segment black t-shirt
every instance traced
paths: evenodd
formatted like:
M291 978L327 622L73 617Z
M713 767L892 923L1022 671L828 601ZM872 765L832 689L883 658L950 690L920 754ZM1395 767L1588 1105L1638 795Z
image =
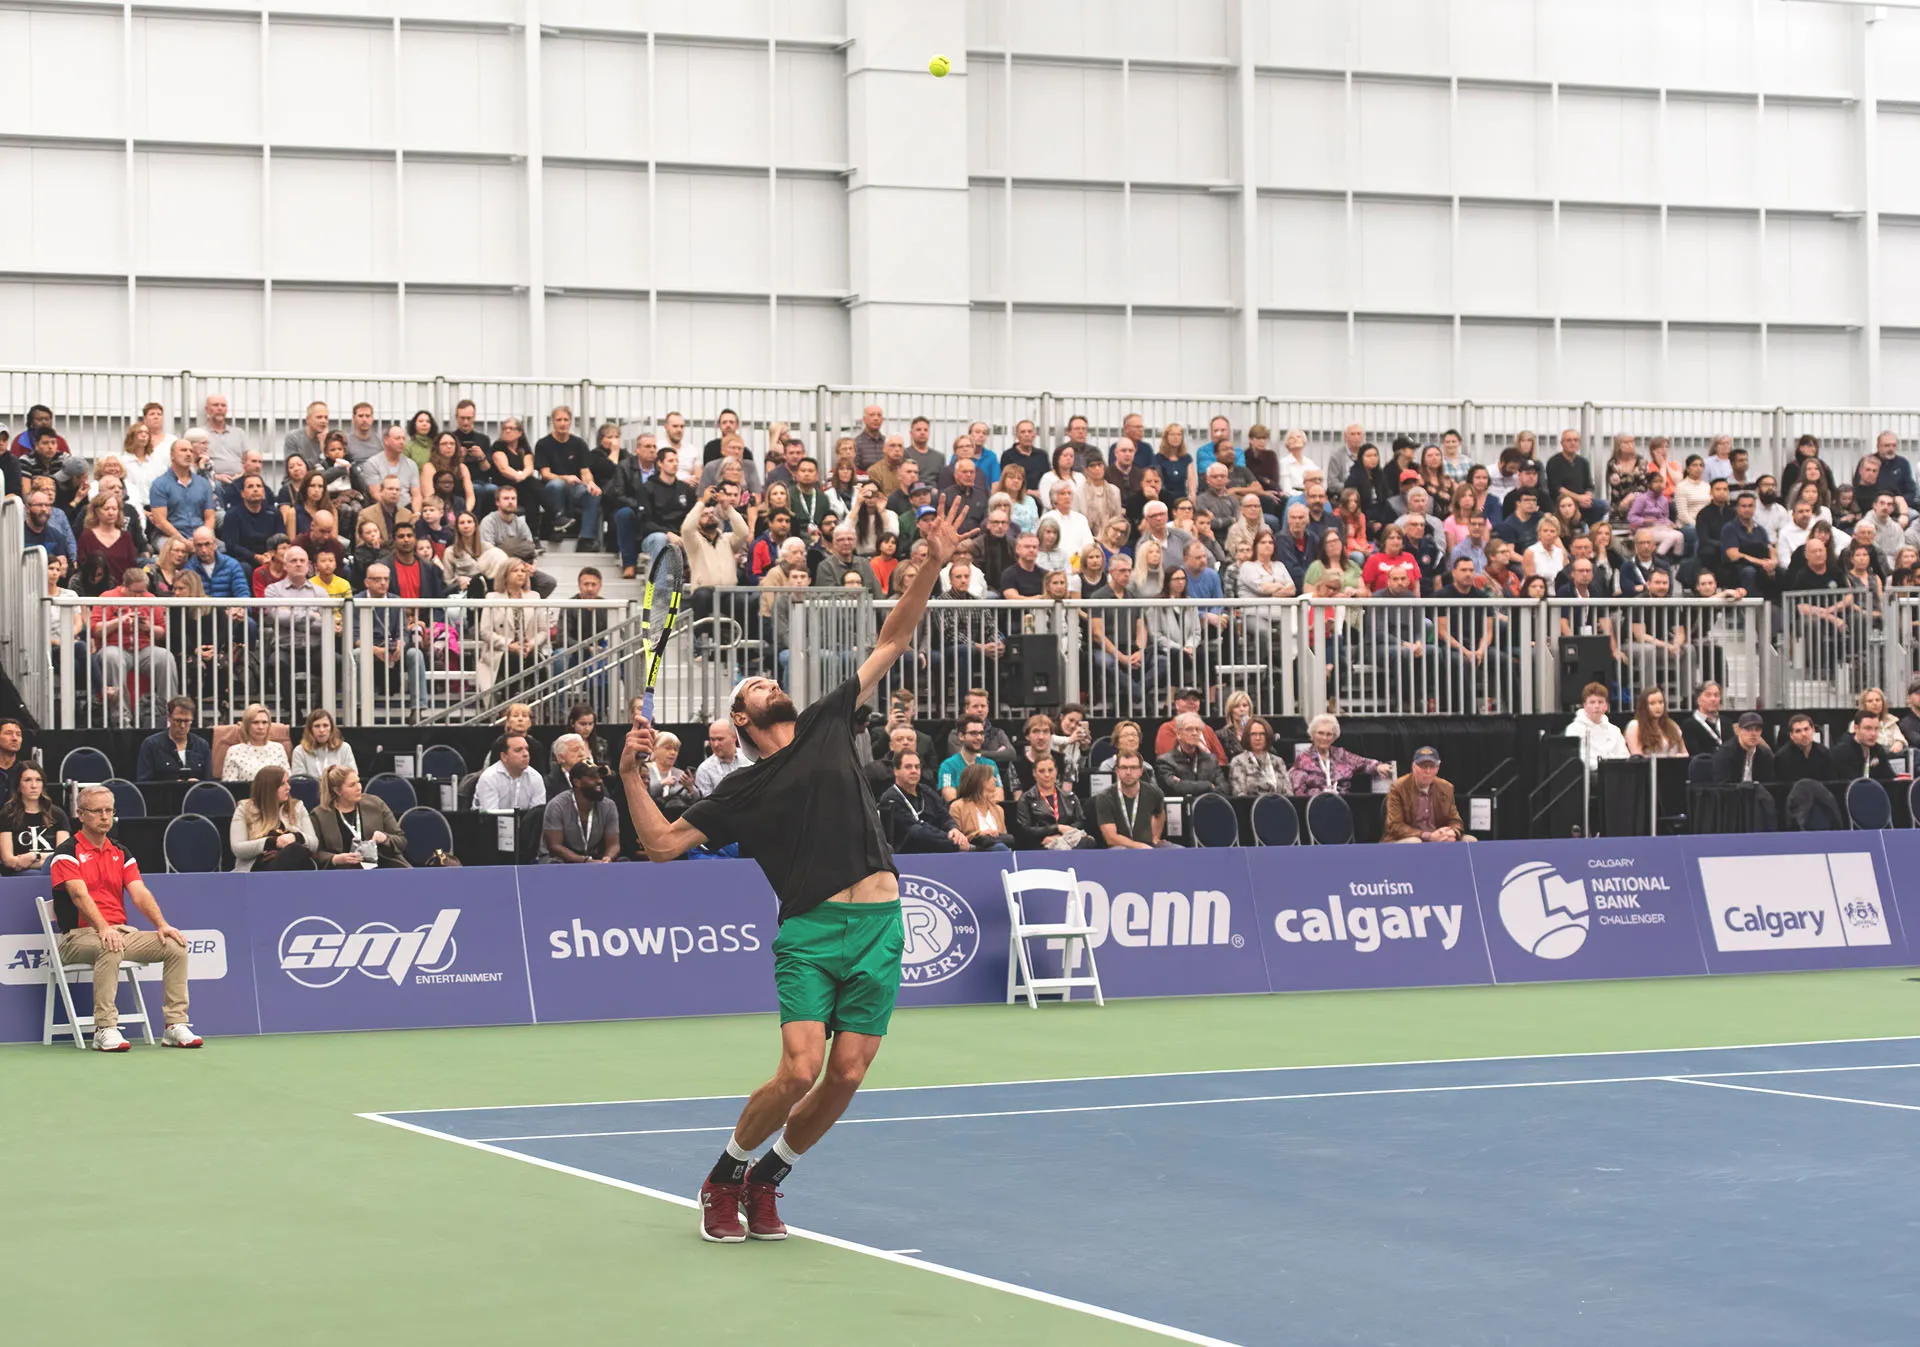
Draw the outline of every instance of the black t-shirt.
M805 912L877 872L898 873L872 795L866 786L853 744L853 717L863 694L856 674L799 715L793 742L786 748L726 777L714 793L690 806L683 817L716 847L738 841L742 854L757 861L780 901L780 921Z
M71 831L71 825L63 810L50 802L43 802L42 812L21 815L17 822L10 819L5 826L11 835L14 854L18 856L33 852L51 853L57 845L57 834L62 831Z
M1016 563L1005 568L1000 577L999 588L1002 593L1010 589L1024 597L1039 597L1044 591L1046 573L1036 566L1030 570L1023 568Z
M528 443L523 439L512 446L503 440L494 443L491 451L504 454L513 468L518 471L525 471L529 465L527 460L531 451ZM518 487L523 484L502 474L496 466L491 469L494 482L499 486L512 485ZM492 461L490 453L489 460L490 465Z
M1095 801L1095 825L1114 824L1119 835L1140 843L1153 844L1153 819L1165 811L1164 796L1157 786L1143 779L1136 796L1130 800L1124 797L1118 785L1100 794Z
M563 443L549 434L538 441L534 449L535 468L551 470L558 476L577 476L584 465L587 452L586 442L580 436L572 435Z

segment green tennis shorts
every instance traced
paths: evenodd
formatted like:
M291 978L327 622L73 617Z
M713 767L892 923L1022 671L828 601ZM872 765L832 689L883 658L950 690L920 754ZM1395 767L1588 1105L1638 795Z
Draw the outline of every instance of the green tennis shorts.
M773 945L781 1022L822 1022L832 1032L844 1031L877 1036L885 1035L901 981L904 931L900 901L871 903L826 902L782 922Z

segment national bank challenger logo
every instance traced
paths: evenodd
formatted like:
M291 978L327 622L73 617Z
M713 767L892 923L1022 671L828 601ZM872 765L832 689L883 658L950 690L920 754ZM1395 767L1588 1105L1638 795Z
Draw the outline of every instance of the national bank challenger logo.
M1670 893L1669 880L1662 874L1620 873L1633 870L1634 860L1626 857L1603 857L1589 859L1586 878L1565 879L1553 865L1540 861L1525 862L1511 870L1500 885L1499 910L1503 926L1518 945L1539 958L1557 960L1570 957L1584 947L1592 926L1657 925L1665 923L1666 912L1642 908L1641 896Z
M949 980L963 971L978 953L981 941L979 923L968 901L953 888L925 877L902 874L900 883L904 937L901 981L908 986L928 986Z
M454 931L461 909L442 909L431 923L406 931L384 922L368 922L349 934L338 922L323 916L308 916L293 921L283 930L278 943L279 966L295 983L318 991L337 985L353 972L404 987L410 976L417 985L502 981L502 972L451 972L459 953Z

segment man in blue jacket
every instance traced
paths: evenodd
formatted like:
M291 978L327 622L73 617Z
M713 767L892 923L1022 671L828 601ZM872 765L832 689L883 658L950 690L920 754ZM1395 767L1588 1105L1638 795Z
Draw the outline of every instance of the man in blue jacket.
M251 580L247 567L233 557L222 552L211 528L201 526L193 531L189 541L193 554L186 566L200 576L208 598L235 599L252 598Z
M197 781L212 779L210 742L194 732L195 710L193 700L177 696L167 703L167 728L148 737L142 743L138 755L135 777L137 782Z

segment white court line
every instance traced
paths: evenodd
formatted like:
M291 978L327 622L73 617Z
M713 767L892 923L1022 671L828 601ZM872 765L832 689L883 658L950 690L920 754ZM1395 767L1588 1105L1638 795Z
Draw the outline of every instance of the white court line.
M1895 1110L1920 1112L1920 1105L1774 1089L1734 1084L1724 1081L1687 1077L1669 1077L1673 1082L1707 1087L1778 1096L1852 1104Z
M1155 1101L1130 1101L1110 1104L856 1118L842 1117L834 1126L1061 1115L1219 1105L1436 1094L1690 1080L1706 1085L1715 1077L1741 1077L1818 1074L1920 1068L1920 1062L1836 1067L1787 1068L1703 1073L1688 1078L1661 1074L1535 1081L1494 1082ZM478 1138L483 1143L516 1143L537 1141L732 1132L732 1122L719 1125L558 1133Z
M791 1226L788 1234L835 1248L863 1254L888 1262L1084 1314L1201 1347L1239 1347L1228 1342L1100 1306L899 1253ZM359 1113L357 1117L454 1144L528 1163L545 1169L696 1210L699 1204L690 1198L472 1140L462 1138L377 1113Z
M926 1091L1226 1075L1247 1075L1524 1061L1575 1060L1593 1058L1759 1050L1920 1041L1920 1036L1900 1035L1828 1040L1805 1040L1751 1044L1605 1050L1582 1053L1536 1053L1405 1060L1230 1068L896 1086L862 1086L861 1094ZM390 1113L454 1113L480 1111L495 1112L745 1099L743 1094L612 1100L395 1109Z

